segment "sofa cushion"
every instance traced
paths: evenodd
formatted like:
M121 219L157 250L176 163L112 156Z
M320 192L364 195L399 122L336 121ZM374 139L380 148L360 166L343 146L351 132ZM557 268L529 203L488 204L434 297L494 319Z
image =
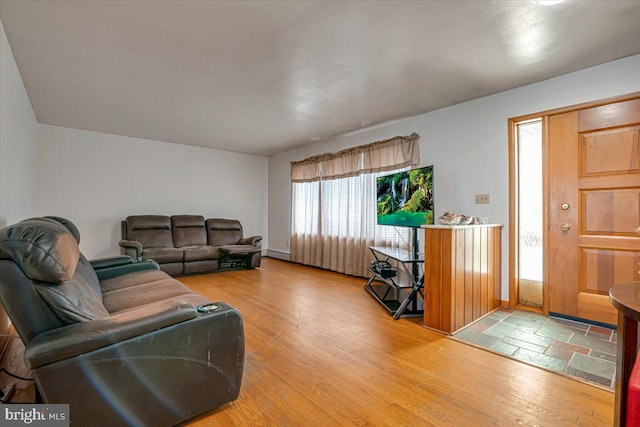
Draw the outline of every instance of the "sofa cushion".
M216 260L220 258L220 252L219 247L205 245L199 246L191 246L183 248L184 252L184 262L207 260Z
M205 245L207 244L207 237L204 218L203 216L193 215L176 215L171 217L174 245L179 248L188 246Z
M145 270L104 280L100 283L103 293L125 288L136 286L141 284L150 283L166 279L167 277L166 273L159 270Z
M148 248L143 250L142 254L145 259L151 259L155 260L159 264L165 263L178 262L182 262L184 258L184 252L182 248L176 248L170 247L168 248Z
M188 274L203 273L215 271L219 269L219 260L215 259L216 260L207 260L184 262L184 274Z
M125 240L134 240L139 242L146 248L168 247L169 248L174 247L172 236L171 223L171 218L167 216L151 215L141 215L137 216L130 216L126 218L127 234Z
M172 302L175 304L190 303L194 308L200 305L211 303L209 300L196 293L192 293L188 294L183 294L165 298L161 300L137 306L132 305L131 307L127 307L124 304L122 309L117 311L112 311L110 315L120 315L129 311L134 310L142 309L146 306L152 307L161 302L165 304L171 304Z
M65 226L51 219L41 218L32 218L20 222L14 225L4 228L0 233L0 258L10 259L18 265L27 277L33 280L55 284L60 284L70 279L74 275L80 254L78 244L73 236Z
M233 245L237 244L242 239L243 235L242 227L239 221L226 219L219 219L207 219L206 222L208 244L212 246Z
M135 286L121 287L121 288L106 292L103 295L105 308L111 313L119 312L125 310L139 307L151 303L165 300L172 297L195 294L195 293L178 281L165 274L163 279L157 280L152 282L139 284Z

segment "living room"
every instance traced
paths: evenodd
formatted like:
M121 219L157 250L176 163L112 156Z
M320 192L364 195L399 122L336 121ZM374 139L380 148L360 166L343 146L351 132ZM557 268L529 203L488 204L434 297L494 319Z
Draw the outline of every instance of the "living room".
M509 118L640 92L640 56L637 51L622 53L616 58L591 64L588 59L609 49L584 50L560 59L554 73L541 76L532 71L537 64L519 65L526 83L514 84L495 91L501 76L497 69L480 69L468 79L495 73L494 82L477 83L486 93L409 116L347 124L341 131L330 125L313 136L285 148L265 145L252 151L238 143L236 148L222 134L217 148L183 142L180 136L199 136L189 133L159 134L160 120L144 111L153 104L159 104L179 121L181 104L173 104L171 98L136 100L136 88L125 86L126 98L110 100L98 107L91 99L105 93L77 90L63 92L64 103L53 104L51 99L69 83L81 89L94 78L71 68L58 69L47 79L49 55L71 55L64 50L19 58L18 47L36 43L36 50L51 47L41 40L25 38L19 17L30 12L18 7L15 13L4 0L0 4L0 95L0 228L33 216L55 215L71 219L81 231L80 251L89 259L119 255L120 221L132 214L176 215L189 212L209 217L238 219L247 235L262 235L264 256L288 260L291 235L291 173L290 162L415 132L420 135L421 165L434 165L435 212L463 212L489 217L490 222L503 224L501 301L509 301L509 149L508 122ZM384 324L384 331L395 329L415 344L417 334L427 343L447 341L438 345L448 351L511 370L505 375L525 389L527 381L534 381L541 399L560 401L565 390L575 393L567 399L574 412L557 409L564 422L590 409L577 402L581 393L591 393L567 381L553 384L560 389L554 393L541 390L552 374L530 367L506 366L500 357L457 346L405 319L394 323L372 305L373 314L355 311L370 323ZM191 284L214 300L234 297L233 286L249 284L254 277L246 274L260 274L276 282L300 278L306 298L321 295L336 303L329 291L339 291L332 273L298 266L282 267L274 260L273 267L210 277L211 287L220 286L219 295L199 283ZM303 424L311 409L296 413L294 401L274 418L279 423ZM340 332L364 343L392 339L352 325ZM245 394L242 409L255 418L268 402ZM247 367L246 383L255 391L260 381L260 368L276 369L257 364ZM361 288L362 278L345 277L352 298L371 299ZM612 421L613 396L594 398L603 418ZM107 129L126 128L129 122L145 123L146 138ZM221 95L238 117L229 128L244 128L245 117L227 93ZM253 323L265 318L246 312L245 326L256 338L267 339ZM63 115L65 108L73 109L80 105L86 112L73 127ZM200 117L184 117L189 124L206 123L222 106L205 110ZM277 384L271 384L273 401L284 402L295 387L289 383L279 396ZM356 389L342 389L332 382L318 394L334 392L344 398ZM378 424L396 424L402 412L395 406ZM452 366L438 365L438 369L453 373L465 364L451 355ZM137 105L138 115L122 117L120 104ZM83 35L70 31L58 34L54 45ZM467 380L479 387L492 380L483 373ZM344 423L350 412L342 406L332 422ZM475 194L491 194L490 204L475 205ZM220 420L242 420L238 414L224 418L229 406L214 414ZM532 424L541 418L549 426L551 418L538 417L532 408L526 421ZM365 410L356 399L351 415L357 420ZM127 56L122 63L104 66L125 74ZM262 294L250 308L255 310L270 301ZM504 411L503 423L515 424L514 414ZM443 376L434 379L421 365L416 372L441 383ZM36 23L57 33L47 17ZM482 52L466 51L462 53L481 62ZM271 131L275 142L287 123ZM445 423L453 409L449 407L440 414ZM459 393L442 385L439 394ZM322 290L315 290L310 284L315 276ZM309 372L298 365L295 370L301 377ZM171 64L171 73L183 66L177 61ZM408 92L399 90L399 98L411 99ZM637 19L638 9L633 7L628 17ZM356 314L340 320L357 323ZM330 328L341 328L330 319L325 320ZM490 405L480 398L472 406ZM320 310L312 318L320 322L323 314ZM163 57L161 41L155 55ZM264 314L278 315L272 306ZM382 391L372 401L380 405ZM418 62L417 71L430 69ZM112 91L106 80L101 90ZM302 112L303 122L314 118ZM508 405L499 393L494 399ZM321 417L312 419L311 424L321 424ZM404 393L398 383L393 392ZM374 380L371 387L385 388ZM602 419L585 422L597 425ZM296 292L292 283L285 288ZM142 70L151 76L155 70ZM309 345L300 337L300 345ZM42 109L36 114L35 103ZM400 359L398 365L410 364ZM361 419L377 424L365 416ZM355 383L365 380L350 378Z

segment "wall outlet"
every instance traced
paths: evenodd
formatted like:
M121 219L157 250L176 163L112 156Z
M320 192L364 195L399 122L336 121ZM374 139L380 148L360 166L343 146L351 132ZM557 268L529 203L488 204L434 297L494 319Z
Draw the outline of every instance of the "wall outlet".
M490 195L488 194L476 194L475 197L475 204L489 204L490 202Z

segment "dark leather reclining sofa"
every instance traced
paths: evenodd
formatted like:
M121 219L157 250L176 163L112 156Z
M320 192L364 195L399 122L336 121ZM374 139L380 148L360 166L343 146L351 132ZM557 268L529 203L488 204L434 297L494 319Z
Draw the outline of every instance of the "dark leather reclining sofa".
M122 239L119 243L122 254L130 256L135 259L154 259L162 270L173 276L216 271L226 264L237 266L243 265L242 259L250 259L250 264L244 266L251 268L260 267L262 236L243 237L243 228L239 221L227 219L206 219L198 215L176 215L172 216L148 215L128 216L121 224Z
M244 361L244 331L240 313L225 303L218 302L216 311L200 312L196 308L210 302L160 270L154 261L135 262L126 256L89 261L78 251L79 233L72 223L62 218L48 217L28 219L0 230L0 299L16 330L25 345L24 361L31 370L44 403L69 403L71 422L74 426L113 426L117 425L168 426L175 425L237 398L240 390Z

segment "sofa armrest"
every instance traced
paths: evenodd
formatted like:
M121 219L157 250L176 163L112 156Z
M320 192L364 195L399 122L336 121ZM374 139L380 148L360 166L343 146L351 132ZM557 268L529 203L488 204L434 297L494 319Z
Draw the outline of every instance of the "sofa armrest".
M99 319L74 324L42 333L33 338L26 347L24 357L28 367L32 369L92 351L163 328L198 317L197 310L191 303L184 301L169 300L146 305L142 307Z
M135 261L129 256L125 255L119 255L121 256L116 256L105 258L94 259L89 261L92 267L96 270L130 264Z
M261 244L262 238L263 240L262 236L253 236L251 237L247 237L242 239L237 243L240 245L250 245L256 247L260 247L259 244Z
M126 240L120 240L119 243L120 248L123 255L127 255L134 259L141 259L142 255L143 247L141 243L136 241Z
M128 274L134 273L139 271L152 270L158 270L159 266L156 261L152 260L144 260L146 261L133 262L128 264L95 270L98 277L100 281L117 277Z

